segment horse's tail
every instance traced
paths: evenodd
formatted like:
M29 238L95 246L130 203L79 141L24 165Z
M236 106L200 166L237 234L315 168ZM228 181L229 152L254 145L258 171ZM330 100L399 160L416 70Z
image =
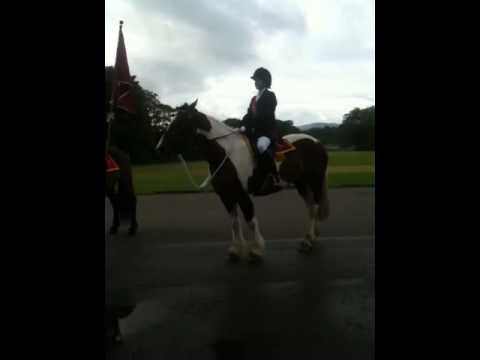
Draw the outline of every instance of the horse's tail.
M328 152L324 145L320 143L317 143L320 149L322 155L321 157L324 162L323 167L322 165L323 176L320 177L322 182L319 205L318 216L318 220L321 221L325 220L329 217L330 213L330 206L328 194Z
M325 172L322 185L319 205L318 216L318 220L320 221L324 220L328 218L330 214L330 205L328 195L328 169L326 169Z

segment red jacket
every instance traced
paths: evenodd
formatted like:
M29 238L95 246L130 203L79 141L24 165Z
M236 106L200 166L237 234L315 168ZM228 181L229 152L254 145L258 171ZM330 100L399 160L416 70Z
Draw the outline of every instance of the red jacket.
M106 172L111 172L120 170L118 165L114 159L112 158L110 154L106 154Z

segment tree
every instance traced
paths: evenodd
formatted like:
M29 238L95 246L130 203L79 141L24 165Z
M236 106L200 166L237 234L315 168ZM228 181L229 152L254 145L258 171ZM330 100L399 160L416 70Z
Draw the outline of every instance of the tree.
M338 139L340 144L344 147L353 147L357 150L375 150L375 106L364 109L356 108L344 115L343 121L338 130Z
M241 126L241 120L239 119L233 118L229 118L224 121L225 124L233 128L240 128Z
M145 99L145 109L150 120L152 126L155 128L163 129L168 126L171 120L171 116L174 112L174 110L171 106L161 103L158 98L157 94L150 91L144 89Z
M299 133L300 131L298 128L293 125L293 121L290 120L284 121L276 119L277 129L280 137L293 133ZM240 128L242 125L241 120L236 118L229 118L224 121L225 124L231 127L236 128Z
M307 134L312 136L319 140L322 144L329 145L339 145L337 133L338 131L337 127L327 127L329 126L322 128L312 128L306 131Z
M142 88L138 81L132 75L132 80L134 84L133 91L137 111L134 115L126 113L121 110L117 110L115 114L115 118L111 128L111 144L116 146L125 151L129 154L133 163L147 163L158 160L158 155L154 149L163 131L171 120L171 115L174 109L168 105L162 104L159 100L157 94L149 90ZM105 67L105 116L111 108L109 104L110 100L112 85L113 67Z
M289 120L284 121L276 119L276 124L277 122L278 136L282 137L289 134L300 133L300 131L297 127L293 125L293 121Z

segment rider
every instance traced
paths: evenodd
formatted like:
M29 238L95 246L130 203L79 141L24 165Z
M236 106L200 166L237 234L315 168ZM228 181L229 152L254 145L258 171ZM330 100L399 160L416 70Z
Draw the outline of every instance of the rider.
M254 171L253 176L250 178L248 186L251 193L259 193L266 178L269 174L273 175L275 181L278 183L279 180L274 158L275 152L275 146L277 138L277 129L275 117L275 111L277 104L275 93L269 90L271 86L272 78L270 72L266 69L261 67L256 70L251 78L255 81L255 86L259 93L252 98L246 115L243 117L241 130L247 135L256 146L258 164Z

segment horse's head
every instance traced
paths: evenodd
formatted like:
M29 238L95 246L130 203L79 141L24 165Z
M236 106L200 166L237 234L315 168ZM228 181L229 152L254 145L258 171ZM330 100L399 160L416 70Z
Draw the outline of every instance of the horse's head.
M211 124L205 115L196 110L198 99L190 105L184 104L183 106L176 108L177 113L174 119L163 135L156 147L157 150L161 149L174 152L176 154L180 154L194 145L197 136L200 130L208 132L211 128Z

